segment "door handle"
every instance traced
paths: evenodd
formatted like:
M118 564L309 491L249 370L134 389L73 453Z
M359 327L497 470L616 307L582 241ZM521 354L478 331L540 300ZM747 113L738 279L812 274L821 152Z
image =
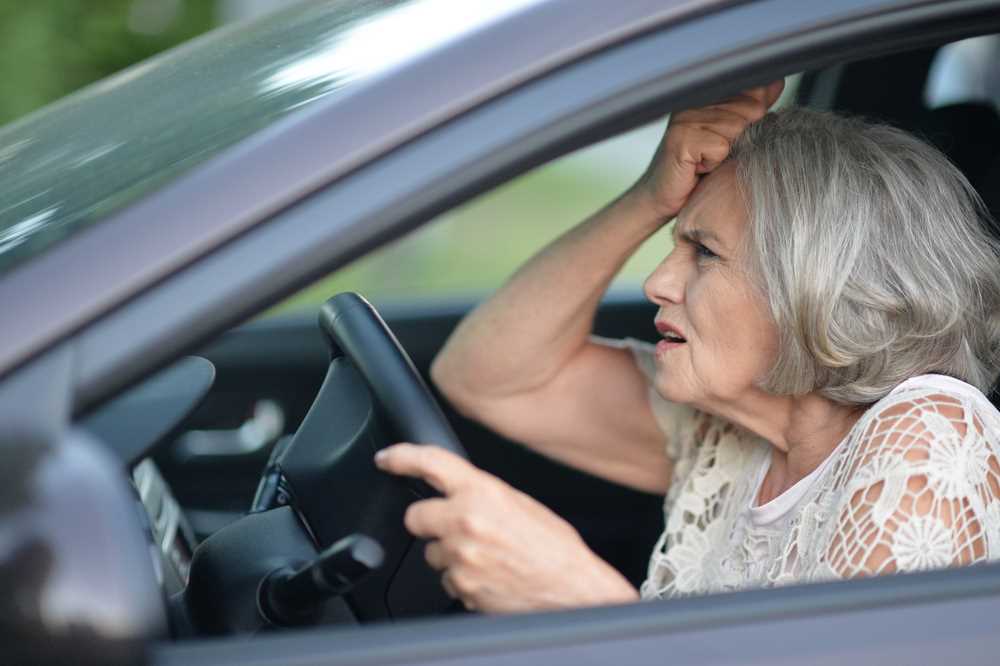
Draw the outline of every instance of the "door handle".
M178 456L183 458L249 456L264 450L278 440L284 432L285 418L284 410L278 402L268 399L261 399L254 403L251 417L237 428L227 430L215 429L195 430L189 431L180 437L177 450Z

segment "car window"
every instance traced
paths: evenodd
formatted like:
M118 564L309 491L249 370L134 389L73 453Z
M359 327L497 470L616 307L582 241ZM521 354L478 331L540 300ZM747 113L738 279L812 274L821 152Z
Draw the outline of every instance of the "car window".
M521 176L446 213L432 223L312 285L272 310L271 314L314 307L337 292L352 290L376 300L435 298L486 293L498 287L522 262L546 243L618 196L642 171L652 155L665 124L658 122L571 154ZM659 233L628 263L617 284L637 285L669 248L669 236Z
M538 249L618 196L637 179L650 160L667 124L663 119L580 150L531 171L444 214L430 224L302 290L268 312L266 316L314 308L340 291L356 291L376 301L385 301L481 295L495 289ZM636 292L645 278L672 247L671 235L664 230L655 234L628 261L612 285L612 290ZM801 75L788 76L785 90L777 105L784 106L794 101Z

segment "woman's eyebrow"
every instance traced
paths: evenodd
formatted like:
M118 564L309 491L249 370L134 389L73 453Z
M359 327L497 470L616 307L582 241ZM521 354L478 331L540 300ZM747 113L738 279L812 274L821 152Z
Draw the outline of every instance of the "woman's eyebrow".
M701 243L705 241L712 241L719 247L725 247L720 238L712 231L695 228L680 230L679 232L679 227L675 227L675 234L679 235L688 242Z

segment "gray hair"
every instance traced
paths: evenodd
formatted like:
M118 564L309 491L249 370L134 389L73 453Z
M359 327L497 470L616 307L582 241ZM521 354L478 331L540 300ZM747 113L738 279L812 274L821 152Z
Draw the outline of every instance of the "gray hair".
M748 128L736 142L731 155L750 218L746 255L748 270L768 304L779 334L777 360L760 387L779 394L802 394L814 391L843 404L870 404L907 378L927 372L952 376L988 392L1000 368L1000 252L987 227L988 214L979 197L962 173L934 148L899 129L799 107L769 114Z

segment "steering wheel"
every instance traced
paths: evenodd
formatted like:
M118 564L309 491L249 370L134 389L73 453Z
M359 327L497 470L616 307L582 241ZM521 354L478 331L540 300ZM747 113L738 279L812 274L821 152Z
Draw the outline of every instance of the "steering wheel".
M333 357L338 356L338 350L351 361L364 379L376 400L382 407L396 434L403 440L415 443L434 443L464 458L468 457L437 402L417 371L412 362L384 321L369 302L355 292L344 292L328 300L321 309L320 326L327 336Z
M390 476L374 468L373 456L378 449L399 441L439 445L467 459L467 455L438 404L400 344L371 304L356 293L341 293L328 300L321 309L319 324L331 348L331 361L326 378L295 437L276 460L284 476L292 501L321 549L329 546L343 537L358 533L374 538L385 550L385 562L378 572L351 592L348 600L361 620L446 611L453 604L440 587L439 574L424 563L422 547L404 530L403 515L411 501L434 494L423 482Z
M296 434L272 454L251 513L209 537L195 552L184 601L195 629L208 634L258 630L274 619L260 613L260 592L274 571L296 569L350 536L362 535L376 540L383 554L383 565L316 615L328 621L367 621L447 612L461 608L442 589L439 574L425 563L422 545L406 531L402 520L406 509L414 500L434 494L425 483L386 474L374 467L374 454L382 447L401 441L439 445L463 457L468 456L431 393L401 346L373 307L357 293L342 293L325 302L318 321L331 349L331 359L325 379Z

